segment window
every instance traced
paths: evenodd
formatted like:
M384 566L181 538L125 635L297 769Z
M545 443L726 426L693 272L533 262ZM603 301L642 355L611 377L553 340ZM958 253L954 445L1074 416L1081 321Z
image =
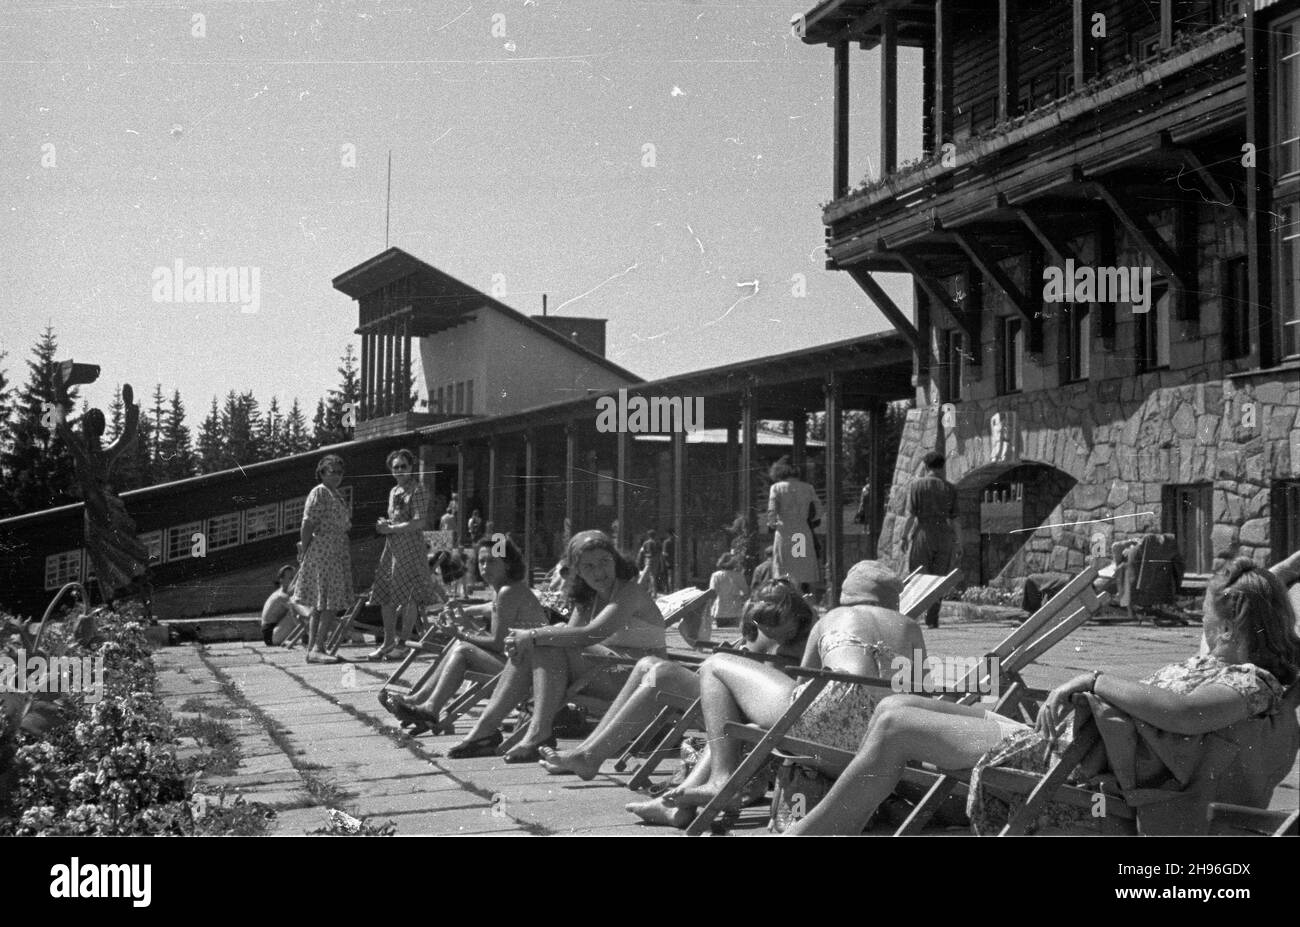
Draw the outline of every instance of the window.
M203 523L198 521L191 523L167 528L166 553L166 558L168 562L190 558L194 534L202 533Z
M1300 479L1278 481L1273 486L1272 513L1274 518L1272 552L1274 561L1281 560L1300 548Z
M1134 59L1140 62L1145 61L1158 55L1161 50L1159 33L1147 36L1139 36L1134 39Z
M1001 320L1000 339L1000 392L1004 394L1018 392L1023 388L1024 341L1023 319L1007 317Z
M946 343L945 348L947 379L945 394L947 401L958 402L962 400L962 391L964 336L962 332L954 331L946 331L944 335Z
M1223 359L1235 359L1249 356L1251 352L1250 321L1251 317L1247 273L1247 260L1244 256L1222 261L1220 295Z
M455 411L459 414L465 413L465 385L464 381L456 382L455 391Z
M466 394L466 407L465 412L468 414L474 414L474 403L473 399L474 391L474 382L472 379L467 381Z
M1300 355L1300 200L1293 199L1289 202L1276 204L1281 217L1278 224L1278 255L1277 266L1278 286L1274 305L1278 308L1282 325L1282 356L1289 357Z
M138 536L138 541L146 548L150 565L157 564L162 562L162 531L151 531Z
M1294 18L1289 21L1280 23L1275 27L1277 64L1275 70L1277 85L1273 88L1276 105L1274 134L1276 159L1275 177L1282 178L1300 172L1300 18Z
M245 532L243 542L248 543L275 536L278 532L279 526L278 520L279 508L277 504L271 504L245 510L244 515Z
M207 522L207 550L217 550L237 546L240 542L240 529L241 513L235 512L211 517Z
M1066 307L1063 333L1066 340L1068 380L1073 381L1087 380L1090 376L1091 340L1091 318L1090 307L1085 304L1073 304Z
M67 583L81 580L82 551L78 549L46 557L45 566L45 590L57 590Z
M296 533L300 532L306 497L296 499L283 502L282 533Z
M1215 552L1211 549L1212 507L1212 486L1207 484L1165 486L1162 494L1163 530L1174 535L1184 560L1185 571L1195 573L1204 573L1212 571Z
M597 475L597 506L611 506L615 505L614 476L613 470L600 470Z
M1138 328L1139 354L1143 372L1168 367L1170 355L1170 314L1171 292L1165 281L1153 281L1148 312L1135 314Z

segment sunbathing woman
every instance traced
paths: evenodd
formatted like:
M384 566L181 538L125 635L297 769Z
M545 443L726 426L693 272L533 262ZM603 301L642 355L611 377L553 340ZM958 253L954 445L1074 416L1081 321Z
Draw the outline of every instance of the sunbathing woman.
M483 715L465 740L447 753L448 758L492 755L503 740L499 728L506 715L526 696L531 685L534 698L534 711L524 740L504 756L508 763L537 761L541 746L557 746L551 731L552 719L562 704L570 681L585 679L584 693L615 698L631 670L620 665L604 664L588 658L606 655L640 658L665 651L665 638L662 615L651 597L635 583L636 567L619 552L608 536L598 531L586 531L573 536L564 555L568 574L565 587L575 606L567 625L515 631L505 639L510 662Z
M505 638L512 629L537 627L546 624L542 606L527 584L524 558L518 547L508 537L497 542L485 537L477 543L478 574L494 591L493 603L443 611L443 618L450 623L450 632L458 641L445 653L434 674L426 684L407 697L385 689L380 694L380 703L403 721L415 722L414 734L442 730L440 719L442 709L460 687L468 671L495 675L505 668ZM486 634L469 629L466 616L491 620Z
M802 666L884 679L893 674L895 657L925 660L925 643L919 624L897 611L902 584L894 572L876 561L861 561L850 570L841 589L841 606L828 613L812 628ZM741 743L723 736L726 721L748 721L768 728L777 722L806 685L771 667L720 653L705 662L699 671L702 705L712 756L708 780L698 775L662 796L664 805L679 809L671 823L687 822L722 789L739 764ZM876 704L889 690L833 681L822 691L791 730L790 735L849 750L857 748Z
M1126 714L1157 729L1157 735L1183 740L1221 730L1246 719L1265 718L1277 711L1284 687L1294 682L1300 662L1300 640L1294 631L1294 616L1278 578L1244 557L1228 563L1207 587L1203 617L1211 653L1162 668L1145 681L1136 682L1098 670L1078 676L1052 691L1040 712L1036 729L977 708L899 694L880 703L858 754L824 799L787 834L859 834L881 801L893 791L908 762L928 762L942 769L979 769L1009 759L1020 769L1045 773L1048 763L1043 746L1052 738L1074 695L1090 692ZM971 821L980 832L992 829L974 807ZM1231 768L1219 772L1220 781L1231 782L1242 770ZM1259 758L1238 754L1237 765L1259 763ZM1274 782L1261 784L1269 794L1286 771L1284 766Z
M640 659L620 693L597 727L586 740L571 750L557 751L548 747L541 748L541 765L552 774L574 773L586 781L594 778L604 760L614 756L636 737L660 710L655 694L660 691L693 700L699 697L699 677L694 668L655 656ZM774 581L765 585L745 607L741 625L747 639L744 649L757 653L786 657L793 663L801 655L816 615L788 581Z

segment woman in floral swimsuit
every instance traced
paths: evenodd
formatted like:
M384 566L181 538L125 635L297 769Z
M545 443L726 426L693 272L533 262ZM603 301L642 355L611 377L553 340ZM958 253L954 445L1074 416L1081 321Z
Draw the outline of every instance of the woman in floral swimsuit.
M802 666L882 679L890 674L896 654L925 660L925 642L919 625L897 611L902 584L894 572L876 561L861 561L850 570L842 586L841 605L822 618L811 632ZM771 728L806 687L771 666L721 653L707 659L699 671L702 708L713 755L709 780L701 785L686 784L666 794L663 800L678 807L697 808L707 805L729 780L740 762L740 742L724 736L724 725L730 721L747 721ZM889 691L833 681L820 693L789 734L849 750L857 750L877 702Z
M1164 667L1142 683L1098 671L1082 674L1052 691L1040 712L1036 729L978 709L911 695L893 695L880 703L858 754L821 803L786 833L794 835L857 834L897 784L907 762L928 762L942 769L976 769L976 773L991 765L1010 765L1042 773L1048 766L1046 751L1075 694L1089 692L1124 713L1172 737L1192 737L1219 731L1244 720L1267 718L1278 710L1284 687L1293 683L1300 668L1300 641L1294 629L1295 617L1279 579L1246 557L1228 563L1207 588L1203 620L1211 653ZM970 809L977 830L991 827L989 809L975 800Z

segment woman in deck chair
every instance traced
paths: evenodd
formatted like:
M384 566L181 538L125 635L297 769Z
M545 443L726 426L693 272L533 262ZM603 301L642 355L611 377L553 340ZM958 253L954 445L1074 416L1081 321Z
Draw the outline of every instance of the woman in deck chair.
M973 769L970 810L976 832L996 831L993 803L983 803L978 772L994 764L1043 774L1051 763L1047 751L1074 696L1090 693L1143 726L1149 743L1179 751L1213 745L1211 735L1250 719L1268 721L1278 710L1284 686L1294 683L1300 663L1300 641L1294 630L1294 615L1278 578L1244 557L1228 563L1207 588L1204 616L1211 653L1164 667L1141 683L1097 670L1077 677L1052 691L1040 712L1036 729L976 708L898 694L881 702L856 757L822 801L787 834L859 834L876 808L895 788L907 762L926 762L943 769ZM1251 783L1254 801L1266 800L1289 767L1289 759L1275 775L1247 749L1234 760L1236 766L1217 771L1220 782Z
M526 737L505 755L506 763L533 762L540 758L539 748L557 746L550 727L572 681L583 680L585 694L614 699L632 670L625 666L599 663L600 656L641 657L663 654L666 644L663 617L651 596L636 583L636 566L619 552L611 539L601 531L584 531L571 538L564 558L568 572L564 588L575 605L567 625L514 631L505 640L510 661L482 716L464 741L446 753L450 759L493 755L503 739L499 728L506 716L533 688L534 708Z
M891 676L896 657L925 661L925 641L919 624L897 611L902 585L896 574L878 561L861 561L850 570L841 589L841 606L828 613L813 627L802 664L806 667L879 678ZM712 756L710 775L706 782L687 782L663 796L665 804L681 809L672 824L688 823L697 809L707 805L729 780L740 762L741 743L723 736L726 722L747 721L768 728L777 722L802 690L802 685L773 667L718 653L704 662L699 672L702 705ZM831 681L788 734L853 751L860 742L876 704L887 692L868 686Z
M504 639L514 629L539 627L546 624L545 610L527 584L525 561L517 545L508 538L499 539L483 538L476 544L479 576L494 590L493 602L444 612L451 634L458 640L443 656L433 676L421 689L406 697L385 688L380 694L380 703L401 720L415 722L414 735L431 730L436 733L442 728L441 711L463 682L467 671L495 675L506 667ZM470 628L465 617L490 620L486 633Z
M638 661L629 679L597 727L587 739L571 750L559 751L546 747L540 750L542 766L552 774L576 774L585 781L594 778L603 762L625 748L655 716L659 709L655 694L661 690L691 700L699 698L699 677L693 668L656 656L648 656ZM741 630L746 640L745 649L757 653L787 657L793 662L801 656L816 615L788 581L779 580L766 583L744 607Z

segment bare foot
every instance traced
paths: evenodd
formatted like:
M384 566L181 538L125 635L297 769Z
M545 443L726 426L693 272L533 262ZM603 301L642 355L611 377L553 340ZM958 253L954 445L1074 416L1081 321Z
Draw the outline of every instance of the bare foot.
M569 774L575 774L584 781L591 781L598 773L600 764L594 763L584 754L574 751L557 751L548 747L542 747L539 751L540 757L539 764L549 773L554 775Z
M625 806L625 810L636 815L648 824L659 826L669 826L680 829L686 829L695 816L690 809L682 807L672 807L665 805L661 799L653 799L647 801L630 803Z
M693 787L679 786L663 794L660 798L666 805L687 808L701 808L709 804L718 794L719 788L711 783L707 783L701 786Z

